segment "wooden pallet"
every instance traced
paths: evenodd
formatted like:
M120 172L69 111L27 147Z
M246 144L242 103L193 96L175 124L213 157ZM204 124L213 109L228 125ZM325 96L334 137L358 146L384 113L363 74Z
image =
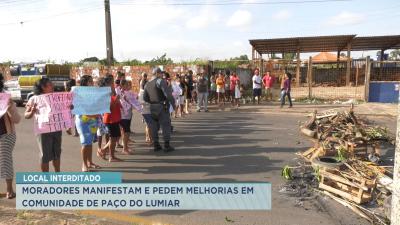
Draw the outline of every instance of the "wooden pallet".
M346 146L345 146L350 158L365 159L367 159L368 155L368 147L367 143L360 143L346 142Z
M356 203L361 204L370 201L372 197L372 192L376 185L376 181L363 178L363 177L355 175L350 175L346 173L341 173L337 170L325 168L320 168L320 172L321 180L320 178L319 188L325 190L343 198Z
M303 157L303 158L310 162L314 160L317 157L324 155L324 151L322 147L318 147L318 148L313 147L299 154Z

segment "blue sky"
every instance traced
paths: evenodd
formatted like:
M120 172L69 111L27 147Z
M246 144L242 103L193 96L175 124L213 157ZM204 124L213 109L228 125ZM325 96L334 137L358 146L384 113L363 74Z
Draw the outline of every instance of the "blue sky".
M186 60L199 58L208 59L222 59L245 54L251 55L251 49L248 40L253 39L320 35L353 34L364 36L399 34L400 4L399 0L356 0L316 3L281 4L284 0L147 0L111 0L114 52L116 60L135 59L147 60L164 53L176 60ZM2 31L0 38L0 61L32 61L37 60L76 61L88 56L105 57L105 33L103 0L0 0L0 27ZM183 6L170 3L200 3L200 5ZM229 5L216 5L212 3L244 3ZM358 52L353 56L362 56L363 52ZM372 51L364 54L375 55ZM297 0L291 2L303 2Z

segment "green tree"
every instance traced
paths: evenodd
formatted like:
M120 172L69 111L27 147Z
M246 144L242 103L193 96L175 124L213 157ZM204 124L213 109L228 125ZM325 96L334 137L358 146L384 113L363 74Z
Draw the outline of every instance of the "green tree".
M400 60L400 49L396 49L396 50L391 51L389 55L389 59L392 60Z
M107 58L104 58L98 61L101 65L107 65ZM113 65L118 64L118 61L114 58L113 57L112 63Z
M87 57L89 58L85 58L80 61L81 63L88 62L97 62L100 60L96 57Z
M288 60L293 60L296 56L296 54L294 53L285 53L283 59Z
M249 59L247 55L240 55L239 57L234 57L229 59L232 60L236 60L245 61L249 61Z
M129 59L125 61L122 61L121 63L122 65L133 66L143 65L143 62L137 59Z
M163 65L172 64L174 63L172 59L171 58L167 58L166 54L165 52L162 56L151 59L153 60L147 61L143 64L152 65Z

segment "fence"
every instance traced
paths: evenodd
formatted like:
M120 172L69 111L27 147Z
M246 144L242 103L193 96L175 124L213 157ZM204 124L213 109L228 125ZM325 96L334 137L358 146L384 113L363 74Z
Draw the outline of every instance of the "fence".
M274 74L278 81L275 88L279 88L285 73L288 72L293 75L292 97L296 99L310 98L323 99L336 99L352 99L365 100L365 86L364 86L366 74L366 59L362 60L352 60L350 65L349 76L347 79L347 62L323 62L313 63L312 60L304 60L299 63L299 69L297 75L297 61L287 60L271 60L263 63L263 71L269 71ZM349 79L348 86L346 80Z
M280 85L286 71L293 74L292 97L296 99L310 98L323 99L346 99L367 100L369 89L369 81L400 81L400 61L374 61L367 59L352 60L348 69L346 62L330 62L316 63L309 60L304 60L299 63L298 77L297 74L297 62L293 60L272 60L264 61L262 60L229 62L226 67L222 64L215 64L211 61L206 65L186 65L174 64L162 66L164 70L171 74L182 73L192 70L195 74L202 73L210 75L214 72L216 73L221 70L225 72L234 72L239 75L242 84L251 89L252 81L251 83L252 72L256 67L260 68L262 72L270 71L276 79L274 86L275 92L275 97L279 98ZM79 80L81 76L86 74L94 76L95 78L103 76L107 73L115 74L119 71L123 71L128 78L132 80L134 90L138 90L140 76L143 72L147 73L151 73L151 66L118 66L109 68L101 66L97 67L89 66L84 67L73 67L71 70L71 77ZM0 65L0 72L4 75L6 80L12 79L9 67Z

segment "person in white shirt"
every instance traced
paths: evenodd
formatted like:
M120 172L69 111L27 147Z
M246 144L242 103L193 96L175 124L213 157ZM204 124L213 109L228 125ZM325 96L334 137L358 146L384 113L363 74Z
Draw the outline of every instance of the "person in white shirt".
M259 69L257 67L254 71L254 74L252 78L253 86L253 104L255 104L255 97L257 97L257 104L260 104L261 95L262 91L261 87L262 83L262 79L259 73Z

